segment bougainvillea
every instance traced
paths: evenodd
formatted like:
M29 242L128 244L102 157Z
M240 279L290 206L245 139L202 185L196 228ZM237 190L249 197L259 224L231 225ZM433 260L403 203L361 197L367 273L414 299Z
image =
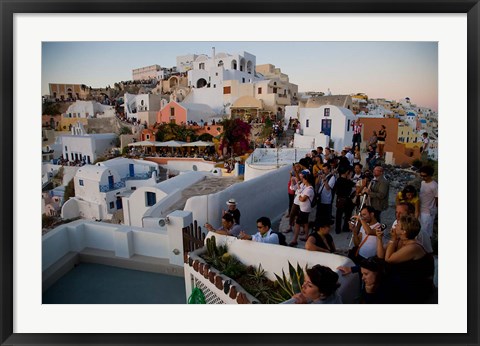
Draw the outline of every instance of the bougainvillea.
M229 148L232 153L241 154L248 150L249 146L249 138L251 129L251 125L245 122L238 118L234 119L224 119L222 123L224 130L221 136L221 140L220 149L221 151L225 147ZM241 152L235 152L237 145Z

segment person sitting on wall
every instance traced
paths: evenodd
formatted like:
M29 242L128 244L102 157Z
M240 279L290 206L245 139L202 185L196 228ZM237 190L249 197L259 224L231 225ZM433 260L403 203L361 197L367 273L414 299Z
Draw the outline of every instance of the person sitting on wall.
M217 233L219 234L231 236L238 237L242 230L241 226L239 224L235 223L234 219L232 215L228 213L225 213L222 217L222 227L216 230L215 230L211 224L207 223L206 222L205 227L208 231Z
M334 253L336 250L333 238L330 234L331 225L333 224L333 220L328 218L324 219L321 219L316 223L315 228L316 231L310 234L305 245L305 249L311 251L317 251L329 253Z
M271 220L267 217L260 217L257 221L257 226L258 232L253 235L249 235L242 231L239 234L238 238L244 240L251 240L257 242L267 243L274 244L279 244L279 239L277 234L272 231L271 226Z
M290 299L282 303L284 304L342 304L342 300L336 289L341 286L338 282L339 275L333 271L328 267L320 265L316 265L311 268L306 269L304 281L301 289L301 293L296 294Z
M228 207L228 209L227 210L223 210L223 215L227 213L228 213L232 215L234 219L236 224L240 224L240 217L241 215L239 209L237 209L237 204L235 199L231 198L226 203Z

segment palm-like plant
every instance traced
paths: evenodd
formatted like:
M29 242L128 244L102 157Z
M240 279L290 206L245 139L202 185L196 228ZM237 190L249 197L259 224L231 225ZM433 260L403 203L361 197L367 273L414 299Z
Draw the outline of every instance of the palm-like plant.
M292 297L293 295L301 292L301 288L304 282L304 271L297 262L297 266L295 269L290 262L288 262L289 268L289 277L287 277L282 269L282 278L276 274L274 275L277 279L274 283L280 287L280 293L275 294L272 299L279 303L284 301Z

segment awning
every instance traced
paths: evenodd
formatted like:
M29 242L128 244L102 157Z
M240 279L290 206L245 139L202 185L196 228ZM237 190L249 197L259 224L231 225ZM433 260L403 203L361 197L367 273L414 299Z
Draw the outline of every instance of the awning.
M201 141L197 141L195 142L187 143L183 144L183 147L195 147L193 146L202 147L212 146L215 144L212 142Z
M161 143L159 142L145 141L141 141L139 142L129 143L128 146L156 146L155 142L156 143Z
M181 141L177 141L171 140L172 141L162 142L156 142L155 146L164 147L182 147L186 142Z

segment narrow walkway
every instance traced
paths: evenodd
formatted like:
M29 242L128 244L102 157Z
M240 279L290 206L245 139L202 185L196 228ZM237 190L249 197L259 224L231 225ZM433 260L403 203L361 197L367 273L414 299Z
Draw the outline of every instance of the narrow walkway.
M167 214L176 210L183 210L185 206L186 202L190 197L197 196L207 195L215 193L224 190L230 186L236 183L243 182L237 177L205 177L205 179L182 191L182 198L178 201L169 207L166 213Z

